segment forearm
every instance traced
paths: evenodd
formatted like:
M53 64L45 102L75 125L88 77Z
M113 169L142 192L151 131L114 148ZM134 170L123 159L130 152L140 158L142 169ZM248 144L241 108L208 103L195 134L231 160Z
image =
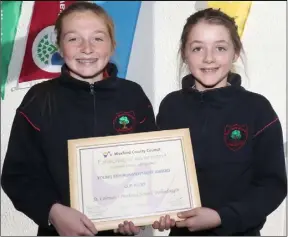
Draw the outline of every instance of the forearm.
M7 151L2 170L1 184L4 191L11 200L16 209L22 212L30 218L37 224L43 226L48 226L48 214L53 203L59 200L59 197L54 185L45 165L45 162L39 142L39 132L33 128L21 114L16 114L12 127Z
M222 235L231 235L237 233L241 233L249 231L250 229L254 229L262 225L265 221L266 217L276 209L282 202L285 198L287 191L286 183L281 180L275 180L275 182L270 182L270 184L266 186L260 186L254 185L251 187L249 192L245 194L239 201L231 202L216 211L220 214L222 225L216 229L216 233Z
M222 227L218 229L220 233L224 235L228 235L233 233L244 232L250 229L258 226L265 221L266 217L274 211L284 200L287 194L287 179L285 165L285 161L283 145L282 130L279 121L278 121L265 128L265 131L261 128L262 133L255 133L259 135L254 136L253 173L254 175L249 190L236 201L231 202L218 210L219 213L222 220Z
M54 203L59 201L59 197L53 188L46 182L22 176L17 176L10 173L4 172L1 181L2 187L4 191L10 199L17 210L23 213L33 220L37 225L44 226L48 226L48 217L50 209Z

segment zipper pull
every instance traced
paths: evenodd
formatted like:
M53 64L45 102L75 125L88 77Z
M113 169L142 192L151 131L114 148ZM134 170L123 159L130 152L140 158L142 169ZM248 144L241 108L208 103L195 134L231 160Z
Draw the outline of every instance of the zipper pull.
M200 93L201 97L201 103L204 103L204 98L203 100L204 95L203 92L200 92L201 94Z
M90 84L90 93L93 94L94 94L94 84Z

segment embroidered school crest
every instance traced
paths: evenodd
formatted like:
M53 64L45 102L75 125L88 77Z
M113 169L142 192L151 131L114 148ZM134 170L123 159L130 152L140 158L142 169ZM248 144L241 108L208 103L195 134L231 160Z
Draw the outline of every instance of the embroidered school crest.
M130 112L125 112L117 113L116 116L113 121L113 125L115 130L119 133L126 133L130 132L134 130L136 124L135 115L133 111L128 111Z
M226 125L226 126L224 130L224 140L226 144L228 147L229 148L234 151L238 150L244 146L247 140L248 136L248 126L246 125L241 125L236 124L232 125Z

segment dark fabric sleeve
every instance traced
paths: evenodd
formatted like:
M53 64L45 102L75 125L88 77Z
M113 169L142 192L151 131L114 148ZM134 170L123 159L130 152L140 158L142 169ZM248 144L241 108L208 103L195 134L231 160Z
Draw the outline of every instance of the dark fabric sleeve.
M259 110L257 111L258 117L256 120L254 138L253 137L254 149L254 160L253 162L254 178L251 184L250 190L236 201L229 203L225 206L217 210L222 220L222 225L214 231L219 235L229 235L237 233L242 233L261 226L265 221L267 216L277 209L285 198L287 193L287 180L285 164L285 158L283 144L283 136L280 122L275 112L268 101L265 101L258 104Z
M1 181L2 188L10 199L17 210L23 213L41 227L49 227L48 222L48 217L51 206L59 200L58 193L56 192L46 166L45 158L40 145L39 133L41 133L41 127L37 124L23 111L18 109L16 112L12 126L6 154L4 161L2 172Z
M169 99L173 97L168 94L161 102L159 107L159 111L156 118L156 123L159 130L164 130L175 129L179 127L174 127L173 123L174 115L175 110L174 112L173 110L174 106L173 99ZM172 114L171 112L172 110Z
M142 88L140 88L139 95L137 96L140 96L139 102L137 106L137 116L136 114L138 121L137 132L143 132L156 131L157 129L155 120L155 116L152 104L151 103L147 96L144 92Z

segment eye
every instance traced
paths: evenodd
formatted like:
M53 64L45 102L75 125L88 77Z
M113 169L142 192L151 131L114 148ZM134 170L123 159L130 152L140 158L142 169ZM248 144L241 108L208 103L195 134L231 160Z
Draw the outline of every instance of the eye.
M99 37L94 38L94 40L98 42L104 41L103 40L103 39Z
M67 39L69 43L80 43L81 42L81 38L79 37L72 37L74 36L70 37Z
M217 50L221 52L226 51L227 51L225 47L223 47L219 46L218 48L217 46Z
M72 42L78 40L75 38L71 38L67 40L70 42Z
M199 47L194 47L196 48L192 48L192 52L198 52L203 48Z

